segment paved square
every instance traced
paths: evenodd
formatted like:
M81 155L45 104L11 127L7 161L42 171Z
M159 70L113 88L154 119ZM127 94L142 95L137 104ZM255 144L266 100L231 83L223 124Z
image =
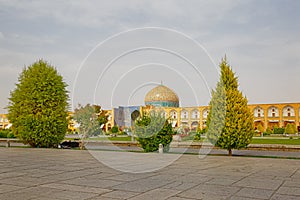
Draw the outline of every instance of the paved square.
M200 159L198 155L183 155L166 167L143 173L130 173L113 169L100 162L87 151L54 149L10 148L0 148L0 200L11 199L40 199L44 200L53 199L82 199L93 200L100 199L104 200L111 199L162 199L177 200L202 199L300 199L300 160L286 159L239 157L215 156L209 156ZM154 159L155 155L136 153L141 168L148 165L156 165L148 159ZM118 162L119 157L127 152L115 152L97 151L101 154L112 156L119 165L125 162ZM127 165L135 170L137 166Z

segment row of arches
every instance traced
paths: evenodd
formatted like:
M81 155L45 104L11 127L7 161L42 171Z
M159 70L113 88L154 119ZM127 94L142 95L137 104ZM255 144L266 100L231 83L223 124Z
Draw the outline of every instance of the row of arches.
M180 117L183 121L184 120L186 119L186 120L191 118L192 119L200 119L200 114L201 114L199 110L195 109L191 111L189 111L185 109L181 110L179 114L176 110L171 110L169 114L170 118L173 119L178 119L180 113ZM202 111L202 115L203 119L206 119L208 115L209 111L210 110L206 109Z
M294 117L295 115L295 109L291 106L285 106L282 110L282 116L285 117ZM270 106L267 110L267 116L270 117L279 117L280 113L279 108L275 106ZM264 117L265 115L265 111L262 107L258 106L254 109L254 117L260 118L258 117ZM299 112L300 114L300 110L299 108Z
M181 127L185 127L183 128L187 127L191 130L197 130L198 126L199 126L199 122L197 121L193 121L190 123L186 122L182 122L181 125Z

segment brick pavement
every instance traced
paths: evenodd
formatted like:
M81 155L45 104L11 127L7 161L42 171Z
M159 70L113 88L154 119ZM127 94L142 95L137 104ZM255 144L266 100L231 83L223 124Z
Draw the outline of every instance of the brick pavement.
M243 157L211 156L200 158L196 155L185 155L181 156L166 154L152 154L134 153L129 155L125 152L119 152L97 151L95 155L88 151L53 149L11 148L0 148L0 200L11 199L17 200L36 199L48 200L53 199L84 199L93 200L100 199L104 200L111 199L141 199L145 200L150 199L186 200L191 199L283 199L300 199L300 160L290 159L257 158ZM126 173L126 167L136 172L149 171L144 173ZM107 159L104 164L96 160ZM112 164L114 169L106 166ZM132 157L136 158L131 162ZM126 164L126 160L131 161Z

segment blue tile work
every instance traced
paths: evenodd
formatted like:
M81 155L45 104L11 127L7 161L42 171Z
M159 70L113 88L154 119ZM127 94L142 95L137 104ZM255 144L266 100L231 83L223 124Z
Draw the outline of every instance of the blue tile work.
M135 111L140 111L140 106L119 106L118 108L114 108L114 119L115 119L114 123L120 127L131 127L133 124L133 122L131 118L131 114Z
M152 105L156 107L179 107L179 102L163 101L153 101L149 102L145 102L146 105Z

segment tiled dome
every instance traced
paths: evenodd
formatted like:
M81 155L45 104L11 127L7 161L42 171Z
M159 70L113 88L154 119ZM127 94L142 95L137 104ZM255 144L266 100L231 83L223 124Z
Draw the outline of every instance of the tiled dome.
M167 87L162 85L159 85L148 92L145 97L145 104L148 105L152 105L158 107L179 107L179 99L177 95L177 94Z

